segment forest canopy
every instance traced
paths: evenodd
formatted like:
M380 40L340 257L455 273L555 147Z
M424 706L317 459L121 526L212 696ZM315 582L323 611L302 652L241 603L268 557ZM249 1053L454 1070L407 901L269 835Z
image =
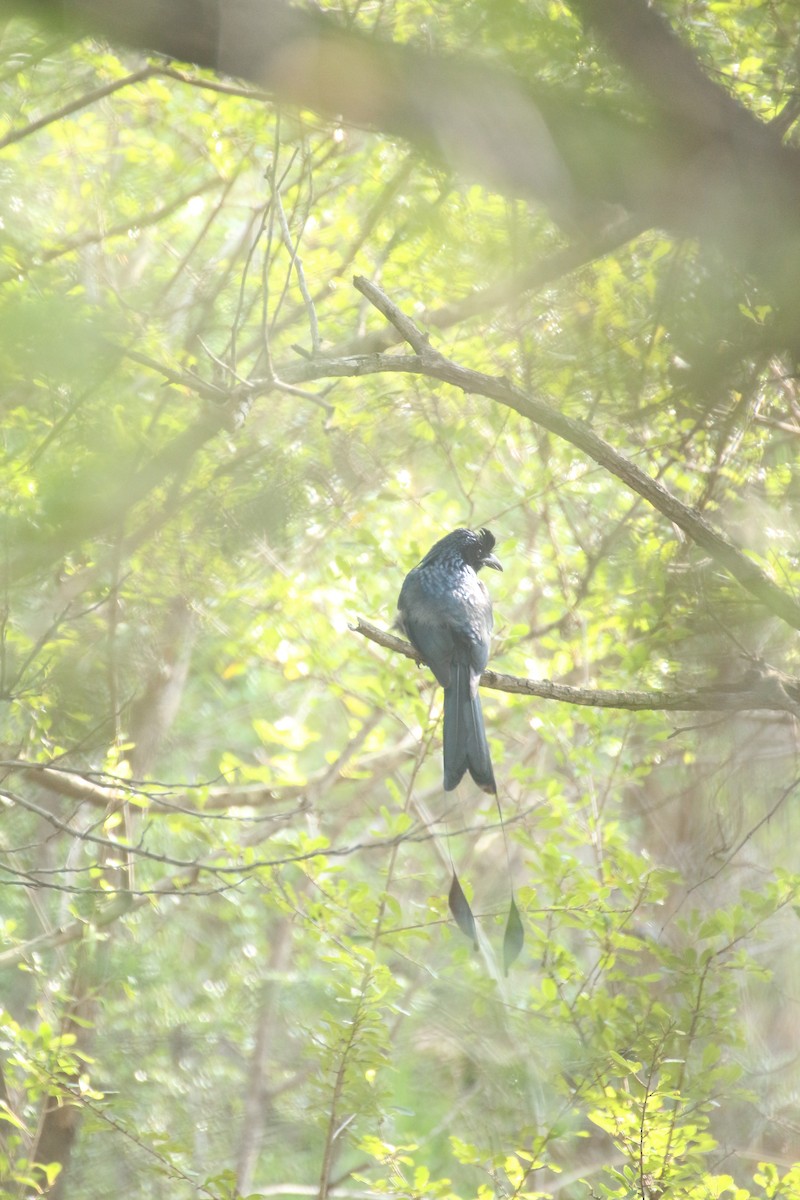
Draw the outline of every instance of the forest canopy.
M800 161L796 6L792 3L487 0L441 6L402 0L337 5L50 3L3 3L0 127L0 368L3 404L0 539L0 697L3 701L0 854L0 1192L11 1197L341 1197L800 1199L797 739L799 709ZM439 537L458 526L491 529L504 573L488 572L496 630L481 695L499 796L442 789L442 691L393 624L401 581ZM454 922L447 895L456 874L477 924L477 950ZM504 972L502 943L512 897L521 921L519 958Z

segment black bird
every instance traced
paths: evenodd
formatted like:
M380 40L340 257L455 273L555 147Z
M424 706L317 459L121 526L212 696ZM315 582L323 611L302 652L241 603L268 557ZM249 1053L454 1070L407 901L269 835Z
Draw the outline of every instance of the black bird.
M489 530L458 528L437 542L405 579L398 599L398 624L444 690L444 722L443 735L444 789L453 790L468 770L474 781L488 794L497 794L478 692L479 679L488 662L492 624L492 604L486 587L476 574L484 566L503 571L493 552L495 538Z

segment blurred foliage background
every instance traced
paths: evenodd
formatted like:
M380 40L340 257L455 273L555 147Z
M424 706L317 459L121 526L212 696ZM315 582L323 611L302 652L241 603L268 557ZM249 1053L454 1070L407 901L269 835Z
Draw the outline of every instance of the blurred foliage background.
M2 31L0 206L2 757L2 1185L7 1196L180 1198L193 1196L692 1197L800 1196L797 742L797 632L745 592L691 537L574 446L490 399L401 370L327 371L323 365L371 349L388 324L352 285L353 274L373 280L458 365L504 378L584 423L738 546L790 596L797 596L800 406L792 348L765 351L759 333L775 314L755 284L702 243L650 228L600 251L620 213L570 238L542 208L483 188L398 140L277 104L230 79L11 20ZM505 572L488 580L495 604L494 670L573 686L575 703L483 690L503 819L472 786L441 793L440 695L426 669L352 631L359 616L389 629L402 578L441 534L460 524L491 527ZM561 4L479 2L442 6L390 0L343 14L367 30L457 53L471 50L534 77L594 91L620 112L636 112L636 90ZM661 7L721 83L763 120L773 119L796 88L798 20L794 5L695 2ZM452 859L481 923L481 951L474 955L446 911ZM524 920L526 947L507 979L497 965L510 879ZM664 697L693 689L694 709L671 711Z

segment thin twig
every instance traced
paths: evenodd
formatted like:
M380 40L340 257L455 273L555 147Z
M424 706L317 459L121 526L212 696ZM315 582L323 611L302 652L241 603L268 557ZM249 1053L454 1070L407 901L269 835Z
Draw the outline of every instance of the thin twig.
M299 289L307 312L312 349L312 354L317 354L320 347L320 340L319 329L315 306L306 282L303 264L298 252L299 240L293 243L280 193L276 190L274 194L283 242L291 257L290 267L296 274Z

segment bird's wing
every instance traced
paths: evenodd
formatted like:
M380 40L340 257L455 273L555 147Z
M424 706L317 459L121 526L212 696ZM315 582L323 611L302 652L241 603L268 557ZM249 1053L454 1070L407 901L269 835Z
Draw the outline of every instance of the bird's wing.
M431 669L440 685L446 688L450 685L451 665L455 646L452 631L441 615L423 580L412 571L405 579L398 601L398 613L403 629L422 659Z

